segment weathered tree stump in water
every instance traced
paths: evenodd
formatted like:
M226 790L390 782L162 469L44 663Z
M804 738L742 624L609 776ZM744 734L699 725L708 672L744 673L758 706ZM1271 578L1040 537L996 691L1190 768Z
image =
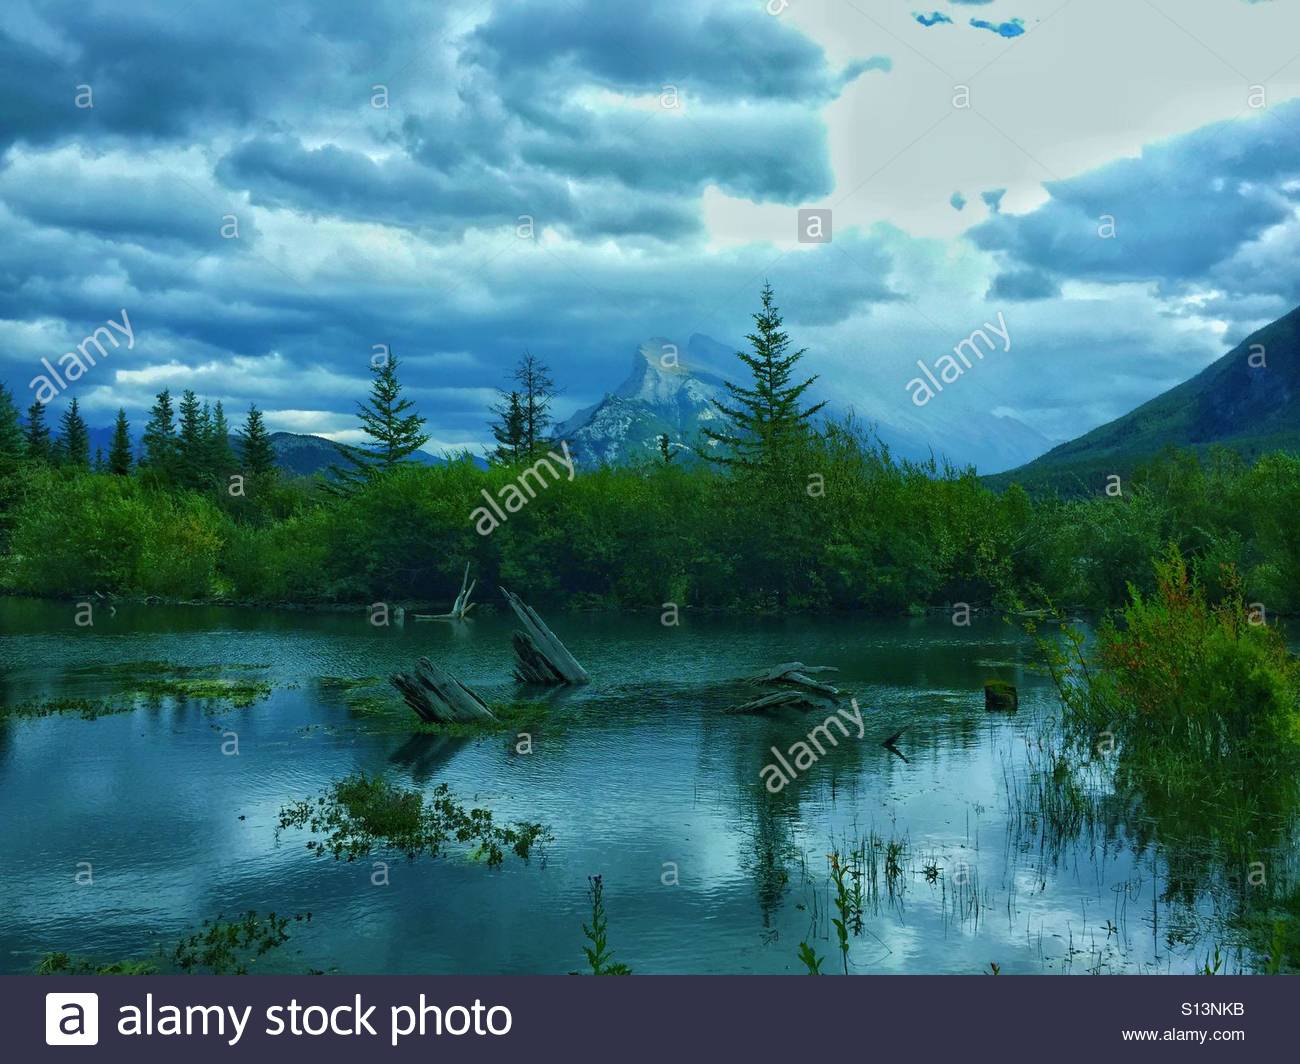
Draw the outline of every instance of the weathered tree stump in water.
M1018 706L1018 693L1016 687L1009 682L996 680L986 682L984 689L986 710L1016 710Z
M466 563L461 588L449 613L436 615L418 614L414 615L416 620L464 620L475 603L470 602L470 597L478 580L469 581L469 574L470 564Z
M514 674L519 682L553 685L568 684L575 685L590 682L588 674L563 644L550 630L537 613L517 596L502 587L502 591L524 630L511 633L516 659Z
M455 723L494 723L497 719L486 704L472 689L425 657L420 657L413 673L399 673L392 676L391 681L414 712L425 722L442 724Z

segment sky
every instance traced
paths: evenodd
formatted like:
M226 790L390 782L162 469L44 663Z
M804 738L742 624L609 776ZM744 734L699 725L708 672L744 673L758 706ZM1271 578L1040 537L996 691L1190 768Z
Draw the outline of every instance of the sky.
M256 402L272 428L357 440L354 403L366 393L373 354L391 350L440 450L487 446L487 409L525 348L552 366L562 417L618 386L642 340L704 333L731 346L742 342L766 278L822 395L872 416L931 419L938 433L977 413L1013 417L1052 441L1074 437L1185 379L1300 301L1300 7L1286 0L785 0L459 2L284 0L7 0L0 8L0 377L26 407L42 369L126 309L135 335L66 388L53 407L76 395L91 425L109 425L119 405L139 424L158 389L191 387L237 414ZM1011 339L918 410L906 382L1000 312ZM830 241L800 243L799 209L831 210Z

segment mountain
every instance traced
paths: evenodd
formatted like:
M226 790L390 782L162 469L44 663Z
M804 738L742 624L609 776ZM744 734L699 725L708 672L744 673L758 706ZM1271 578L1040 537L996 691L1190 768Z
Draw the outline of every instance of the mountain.
M731 351L707 337L695 334L684 347L661 337L642 342L634 356L630 373L623 383L599 402L576 413L553 429L554 437L565 440L579 465L619 464L659 455L659 436L667 434L674 451L693 456L704 443L700 429L719 420L712 401L723 393L723 379L705 367L718 358L719 350L729 355Z
M306 476L327 472L329 467L342 462L335 443L319 436L278 431L270 434L270 440L278 468L293 475ZM89 427L88 432L90 439L90 452L93 459L97 448L101 448L106 459L111 447L114 430L110 427ZM443 465L446 460L423 451L417 451L411 457L413 461L428 465ZM140 435L132 432L133 452L138 455L141 448ZM238 455L238 439L231 435L230 444L233 452Z
M643 342L633 357L630 373L621 385L595 404L577 412L553 430L556 437L567 440L579 465L619 464L658 456L660 435L667 434L673 449L684 455L694 455L705 445L700 429L719 420L713 399L724 395L724 376L747 372L735 359L734 349L702 334L693 334L684 346L660 337ZM896 457L917 460L948 457L958 466L973 465L987 473L1016 466L1045 451L1054 442L1013 418L990 414L963 412L946 421L930 410L922 416L905 401L894 406L870 401L849 405L832 397L826 413L838 417L853 411L870 426Z
M1257 331L1198 374L1121 417L1057 447L1032 462L989 480L995 487L1017 482L1032 490L1053 488L1073 493L1102 491L1109 475L1127 476L1135 466L1171 445L1203 452L1213 445L1226 446L1249 458L1277 449L1300 450L1300 307Z

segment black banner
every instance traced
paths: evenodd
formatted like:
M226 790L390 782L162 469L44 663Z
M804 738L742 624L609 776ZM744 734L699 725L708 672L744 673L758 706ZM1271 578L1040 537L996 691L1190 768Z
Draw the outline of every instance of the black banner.
M1050 1060L1290 1058L1294 1052L1297 983L1286 977L867 977L852 979L796 977L559 978L555 977L165 977L77 978L2 977L6 1059L70 1058L64 1046L94 1047L96 1059L130 1061L284 1060L355 1061L359 1052L366 1058L518 1061L524 1053L583 1055L620 1061L803 1060L832 1053L889 1054L896 1059L936 1060L940 1054L1014 1060L1030 1054Z

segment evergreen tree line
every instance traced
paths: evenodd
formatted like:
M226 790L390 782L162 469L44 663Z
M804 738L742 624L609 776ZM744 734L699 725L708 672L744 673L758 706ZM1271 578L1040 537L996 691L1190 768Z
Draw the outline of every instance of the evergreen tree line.
M493 410L494 449L486 471L465 457L440 466L417 464L412 456L429 441L424 419L402 390L395 358L373 364L370 394L357 408L364 444L342 446L330 477L280 478L260 411L251 407L232 451L224 411L186 390L174 408L170 391L159 392L135 455L125 414L119 411L113 448L92 473L79 410L70 402L52 442L40 409L20 418L8 393L0 391L0 588L36 594L115 592L287 601L448 600L468 562L486 587L502 582L539 602L659 607L856 609L887 613L928 606L987 605L1044 592L1065 606L1100 607L1125 602L1128 583L1149 586L1152 559L1173 542L1211 585L1234 569L1254 599L1276 612L1300 611L1300 457L1278 452L1249 465L1231 453L1165 456L1127 481L1122 498L1034 499L1017 486L995 494L971 471L900 461L853 422L814 423L821 406L804 401L816 378L799 373L803 351L792 349L770 288L765 287L747 351L738 354L748 379L726 385L709 462L677 464L665 445L659 461L589 471L540 493L488 537L476 534L469 515L551 441L551 372L526 352ZM235 472L255 482L247 500L233 502L224 487Z
M60 417L57 436L49 429L45 405L34 401L21 420L11 392L0 383L0 471L14 468L23 461L126 477L136 471L165 486L199 491L223 483L234 470L257 480L275 475L274 451L260 411L252 404L232 448L230 427L221 402L201 402L195 392L187 388L176 405L168 388L158 393L144 430L137 456L132 440L130 423L123 407L117 410L112 440L107 455L99 448L91 459L88 429L76 397L70 400Z

